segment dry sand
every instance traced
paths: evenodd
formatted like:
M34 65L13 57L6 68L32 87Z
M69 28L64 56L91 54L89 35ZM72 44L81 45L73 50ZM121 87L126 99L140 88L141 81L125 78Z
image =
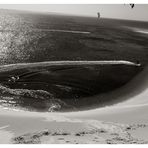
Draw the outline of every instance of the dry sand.
M123 89L122 90L130 89L137 84L137 88L136 86L133 91L137 91L124 96L128 99L123 102L110 106L103 108L86 111L66 113L42 113L22 111L13 110L5 109L0 108L0 135L4 135L2 140L0 138L0 143L79 143L98 143L100 144L105 143L109 144L120 143L128 144L137 143L143 144L144 143L148 143L148 115L147 117L148 109L148 99L147 101L148 93L147 86L148 82L147 76L148 70L147 66L144 71L140 74Z
M3 137L4 141L0 139L2 143L108 143L106 144L115 143L148 143L147 136L148 138L148 127L147 116L146 111L147 113L147 107L137 107L133 109L131 107L127 110L117 108L115 109L108 109L102 113L101 112L97 114L99 110L93 111L97 113L91 114L83 116L78 113L78 117L74 114L69 115L57 113L31 113L28 115L26 115L26 112L20 111L22 112L9 111L8 109L5 113L0 115L1 121L1 126L10 125L0 130L1 134L7 135Z

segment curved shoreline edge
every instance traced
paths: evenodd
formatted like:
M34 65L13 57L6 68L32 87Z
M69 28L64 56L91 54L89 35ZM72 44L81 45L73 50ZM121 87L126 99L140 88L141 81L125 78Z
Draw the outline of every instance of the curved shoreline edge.
M139 86L143 91L136 96L130 96L129 94L130 99L125 102L104 108L90 110L88 111L84 111L64 113L45 113L22 111L5 110L0 107L0 117L4 120L3 125L7 125L10 124L10 127L7 127L7 131L14 133L14 135L11 140L9 137L8 140L12 143L25 143L29 142L31 143L38 142L44 143L44 141L50 143L57 143L56 138L63 138L73 144L73 139L77 138L76 142L82 143L85 142L88 136L92 137L92 140L88 138L87 141L91 143L97 143L93 141L93 137L97 137L98 135L106 141L98 141L98 143L119 144L120 143L124 144L147 143L146 137L148 137L147 133L148 129L147 113L148 109L147 106L135 106L135 104L140 103L144 103L148 101L146 97L147 95L147 90L148 78L147 80L148 67L146 67L142 73L138 74L136 78L125 88L126 90L132 87L134 83L138 85L138 87L135 91L139 90ZM26 127L20 126L20 129L16 126L24 124L24 121L28 123ZM31 137L38 137L39 141ZM127 104L132 106L126 108ZM112 138L105 138L109 135ZM54 141L49 141L51 137ZM132 135L129 137L125 135ZM142 99L139 99L141 95ZM64 132L59 132L62 130ZM44 139L44 137L49 139ZM36 126L33 124L36 123ZM134 108L132 107L134 104ZM113 130L113 132L109 131Z
M107 61L106 60L102 61L47 61L43 62L29 63L19 63L15 64L1 65L0 68L6 67L17 66L25 66L29 65L36 66L41 66L45 64L48 65L108 65L106 64L111 65L118 65L122 64L129 65L137 66L141 66L141 64L138 64L133 62L122 60L111 60Z

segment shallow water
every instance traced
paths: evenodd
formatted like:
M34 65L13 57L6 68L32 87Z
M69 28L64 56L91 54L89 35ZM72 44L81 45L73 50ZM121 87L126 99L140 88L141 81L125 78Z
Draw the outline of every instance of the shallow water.
M136 63L138 61L143 64L147 63L148 52L147 48L148 44L147 42L148 38L147 36L143 36L139 33L124 28L121 26L136 27L148 27L148 23L144 22L120 20L107 19L103 19L99 20L96 18L82 17L55 15L51 15L36 13L7 10L0 10L0 63L1 65L6 64L41 62L46 61L56 61L71 60L69 61L84 60L94 61L103 60L122 60L131 61Z
M2 65L0 69L0 90L1 94L0 99L0 106L11 108L19 108L34 111L74 111L105 106L107 102L111 102L115 99L111 97L105 97L102 95L120 88L132 80L143 68L148 62L148 36L144 36L140 33L123 27L122 26L148 28L148 23L144 22L116 20L110 19L103 19L99 20L95 18L56 15L52 15L8 10L0 10L0 65ZM96 65L89 61L110 61L111 63ZM80 61L80 63L69 65L66 64L69 61ZM65 61L66 63L64 63L57 65L57 61ZM132 64L131 65L127 62L140 64L142 67ZM37 62L42 62L41 66L36 66ZM56 61L52 63L52 66L47 64L50 61ZM82 61L87 61L91 64L83 64ZM124 63L119 63L119 61L127 61ZM118 64L113 63L118 60ZM22 65L16 63L24 63ZM9 64L15 64L10 66Z
M86 61L76 62L74 61L64 62L48 62L29 64L19 64L15 65L1 66L0 80L1 86L0 90L1 92L1 98L0 105L7 107L20 107L28 110L43 111L77 111L90 106L90 97L96 96L92 99L91 104L92 108L94 103L96 107L96 97L98 106L103 106L105 101L108 102L112 101L112 98L99 98L99 95L103 93L107 93L112 91L123 86L131 80L132 80L134 76L142 70L142 67L136 64L126 61L124 62L118 61L112 62L114 61L103 61L98 62Z

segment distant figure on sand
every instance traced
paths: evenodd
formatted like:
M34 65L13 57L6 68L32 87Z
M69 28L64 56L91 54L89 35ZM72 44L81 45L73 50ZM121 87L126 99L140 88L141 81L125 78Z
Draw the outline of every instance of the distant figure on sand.
M100 18L100 13L99 12L97 13L99 20Z

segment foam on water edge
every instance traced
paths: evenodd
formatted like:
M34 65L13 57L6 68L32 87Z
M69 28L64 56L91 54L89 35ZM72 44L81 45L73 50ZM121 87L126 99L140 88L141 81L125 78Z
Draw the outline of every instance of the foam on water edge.
M109 61L103 60L105 61L47 61L43 62L29 63L19 63L15 64L1 65L0 68L12 66L20 66L18 65L23 66L30 65L34 66L47 64L50 65L118 65L123 64L128 65L141 66L141 65L139 62L138 64L130 61L120 60L107 60Z

